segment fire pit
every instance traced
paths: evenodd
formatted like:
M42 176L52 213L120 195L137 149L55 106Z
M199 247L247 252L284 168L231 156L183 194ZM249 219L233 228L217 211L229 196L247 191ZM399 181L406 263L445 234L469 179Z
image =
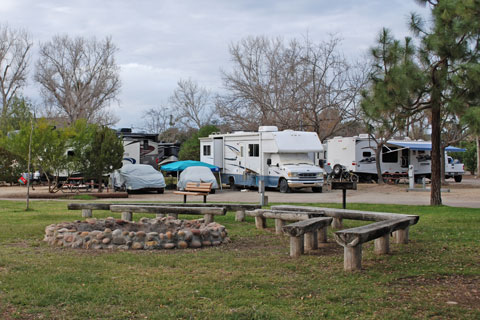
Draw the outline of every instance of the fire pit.
M230 241L224 226L214 222L206 224L203 219L195 220L178 220L172 217L154 219L142 218L138 223L111 218L103 219L88 219L84 221L66 222L58 224L53 224L46 227L44 241L53 246L92 249L130 249L137 250L197 248L211 246L216 246Z

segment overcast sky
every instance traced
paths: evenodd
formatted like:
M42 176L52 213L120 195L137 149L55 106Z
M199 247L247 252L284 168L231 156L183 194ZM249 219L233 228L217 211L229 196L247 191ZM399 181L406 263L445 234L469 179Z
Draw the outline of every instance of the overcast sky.
M141 111L166 103L176 86L178 80L191 78L203 86L215 92L221 90L220 69L229 70L231 66L228 51L228 45L250 35L280 36L286 39L308 35L312 42L326 41L332 32L342 38L342 49L347 56L353 58L363 56L373 44L378 33L382 27L390 28L398 38L408 35L407 21L410 12L426 13L426 9L419 6L412 0L339 0L335 1L319 0L185 0L68 0L0 0L0 22L16 28L23 28L30 32L35 44L48 41L56 34L103 38L110 35L119 49L116 57L121 69L122 86L119 101L111 106L120 120L116 126L138 128L142 126ZM24 90L24 94L39 104L38 87L30 80L29 86ZM36 59L35 52L31 64L32 70Z

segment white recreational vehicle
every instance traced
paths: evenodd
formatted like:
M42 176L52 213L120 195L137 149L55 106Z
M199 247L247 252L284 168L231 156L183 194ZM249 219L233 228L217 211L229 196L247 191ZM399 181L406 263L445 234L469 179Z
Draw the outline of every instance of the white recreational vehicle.
M314 153L323 152L323 147L316 133L295 131L290 130L280 131L275 126L264 126L259 128L259 132L237 132L226 134L213 134L208 137L200 138L200 160L207 163L220 167L222 183L226 183L233 187L238 186L259 186L259 181L263 178L266 187L278 188L282 192L288 192L292 189L311 187L314 192L322 192L323 182L323 170L314 164Z
M325 142L326 156L324 161L334 169L340 166L344 166L347 170L352 172L359 176L364 181L376 180L377 176L375 152L376 144L374 140L370 138L368 134L360 134L362 135L351 137L336 137ZM382 155L381 164L382 174L388 175L395 174L407 174L409 165L413 165L414 169L415 179L419 180L424 177L430 178L431 174L431 142L423 141L401 140L389 140L382 149ZM454 178L456 182L461 182L464 171L463 164L454 161L452 157L445 156L445 172L446 178ZM445 152L460 152L465 150L453 147L447 147Z

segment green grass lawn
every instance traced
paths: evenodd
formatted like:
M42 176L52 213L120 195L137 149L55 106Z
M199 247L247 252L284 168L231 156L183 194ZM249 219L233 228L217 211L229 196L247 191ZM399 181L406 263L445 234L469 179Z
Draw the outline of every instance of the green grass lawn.
M400 319L423 318L446 319L480 319L480 209L416 206L349 204L351 209L418 214L421 221L410 229L410 243L406 245L391 244L391 255L377 256L373 254L373 242L364 244L362 265L364 270L350 274L343 271L343 248L336 244L329 229L329 245L315 252L295 260L289 257L289 241L287 237L275 235L273 221L269 219L269 230L257 231L251 218L242 223L235 222L233 211L215 220L227 227L232 243L215 248L162 251L95 251L49 247L42 241L45 227L49 224L80 219L80 211L66 211L67 202L51 201L36 201L31 203L33 210L26 212L24 202L0 201L0 319L323 319ZM121 216L104 211L94 211L94 217ZM358 222L345 220L345 227L356 226ZM332 204L322 204L321 206L339 206ZM133 218L137 220L142 216L137 214Z

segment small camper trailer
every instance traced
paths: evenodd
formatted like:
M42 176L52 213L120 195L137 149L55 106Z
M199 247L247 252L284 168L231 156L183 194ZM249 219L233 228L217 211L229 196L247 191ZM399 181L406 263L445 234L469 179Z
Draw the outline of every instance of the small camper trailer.
M336 166L344 166L347 170L352 172L359 176L361 180L365 181L376 180L377 176L375 150L377 146L376 142L370 138L368 134L360 134L362 135L351 137L335 137L326 141L325 144L326 153L325 162L335 170ZM430 178L431 174L431 142L427 141L399 140L390 140L382 147L381 168L384 175L400 174L407 175L409 165L413 165L414 171L415 179L419 180L424 177ZM453 177L459 183L464 172L462 164L445 155L445 174L447 178ZM446 152L464 151L463 149L452 147L447 147Z

